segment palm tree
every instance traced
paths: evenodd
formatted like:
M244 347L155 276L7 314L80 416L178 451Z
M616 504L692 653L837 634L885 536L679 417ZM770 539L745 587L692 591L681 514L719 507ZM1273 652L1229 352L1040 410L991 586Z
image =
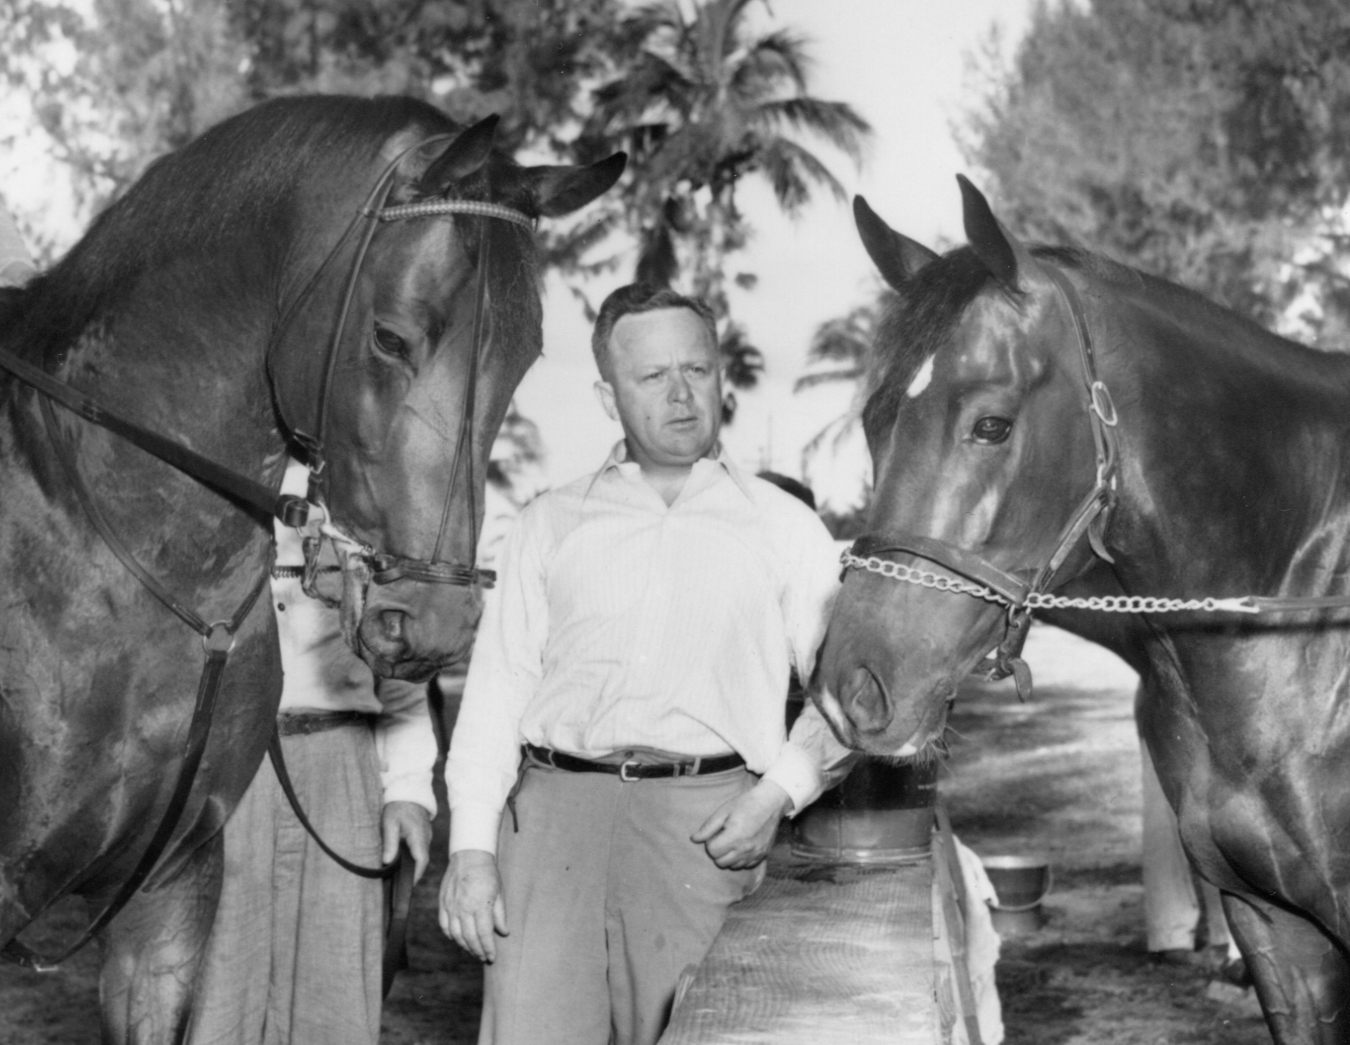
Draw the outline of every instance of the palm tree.
M844 201L844 186L800 139L813 138L838 148L858 163L871 127L850 105L809 95L807 43L788 28L755 35L745 24L751 0L709 0L694 4L689 18L680 0L657 0L634 11L617 27L617 58L626 72L595 90L593 111L577 142L579 153L601 155L620 147L629 153L629 163L618 201L625 226L639 239L636 278L665 285L676 284L708 302L721 324L728 319L726 260L746 244L749 229L735 202L740 178L757 173L768 180L783 211L795 215L821 186ZM723 335L724 350L751 349L750 365L738 367L745 387L753 387L763 360L742 334L735 338ZM742 272L733 278L742 287L754 286L754 275Z
M817 489L821 513L836 537L854 537L871 492L866 450L861 430L861 414L866 392L865 379L871 362L876 326L893 292L884 289L873 302L857 306L844 316L825 321L816 331L807 354L807 371L794 382L794 393L826 385L850 383L856 387L848 409L821 429L802 449L802 474L810 486Z

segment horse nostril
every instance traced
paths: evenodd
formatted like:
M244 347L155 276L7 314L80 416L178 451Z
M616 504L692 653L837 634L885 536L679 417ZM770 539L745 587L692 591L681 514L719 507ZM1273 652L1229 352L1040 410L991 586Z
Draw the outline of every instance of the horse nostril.
M858 667L852 673L843 697L843 703L847 716L859 730L866 732L876 732L884 729L889 723L891 716L891 707L884 689L870 671L864 667Z
M386 641L392 644L401 644L404 639L404 628L407 614L399 610L390 609L381 611L378 616L381 637Z

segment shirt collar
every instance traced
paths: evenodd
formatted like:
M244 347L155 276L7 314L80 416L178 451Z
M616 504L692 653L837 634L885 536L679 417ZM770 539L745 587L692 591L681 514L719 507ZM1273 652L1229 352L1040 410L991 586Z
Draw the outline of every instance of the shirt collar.
M630 459L625 439L620 439L615 445L601 468L593 475L586 491L587 495L602 478L614 472L628 475L634 478L638 477L639 466ZM751 499L748 479L743 471L737 467L719 440L711 454L695 463L694 468L705 462L722 469L731 479L745 497Z

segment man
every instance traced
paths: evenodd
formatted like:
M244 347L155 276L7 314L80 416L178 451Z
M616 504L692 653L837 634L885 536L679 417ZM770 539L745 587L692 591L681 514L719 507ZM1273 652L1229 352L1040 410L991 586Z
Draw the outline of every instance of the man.
M757 888L779 820L817 797L828 769L847 756L815 709L808 707L785 739L784 712L790 666L808 678L840 572L834 546L818 517L796 498L737 468L718 448L722 395L718 348L711 316L701 303L638 283L615 291L602 305L593 337L602 405L625 435L599 472L540 497L525 509L501 556L499 586L489 595L446 768L451 810L451 858L441 891L441 928L487 964L481 1043L651 1045L663 1030L681 971L703 958L732 904Z
M270 762L265 760L225 827L225 866L221 897L196 994L188 1043L197 1045L374 1045L379 1035L384 927L382 882L353 875L320 850L293 813ZM401 840L407 840L419 879L427 864L435 803L431 781L437 746L422 685L386 680L377 685L368 667L350 652L342 636L338 612L303 594L298 567L302 560L300 532L277 525L279 564L271 586L285 676L278 720L285 763L303 810L325 842L348 861L371 867L394 860ZM298 494L305 490L307 470L293 462L282 489Z

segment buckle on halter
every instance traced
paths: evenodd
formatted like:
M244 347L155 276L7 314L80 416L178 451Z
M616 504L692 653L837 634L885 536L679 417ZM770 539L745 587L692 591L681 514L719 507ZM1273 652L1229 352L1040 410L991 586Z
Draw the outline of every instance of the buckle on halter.
M236 638L229 621L222 621L211 622L208 632L202 635L203 647L208 654L228 654L234 649Z
M1115 406L1108 388L1101 380L1094 380L1090 387L1091 410L1107 427L1116 427L1118 423L1118 418Z

